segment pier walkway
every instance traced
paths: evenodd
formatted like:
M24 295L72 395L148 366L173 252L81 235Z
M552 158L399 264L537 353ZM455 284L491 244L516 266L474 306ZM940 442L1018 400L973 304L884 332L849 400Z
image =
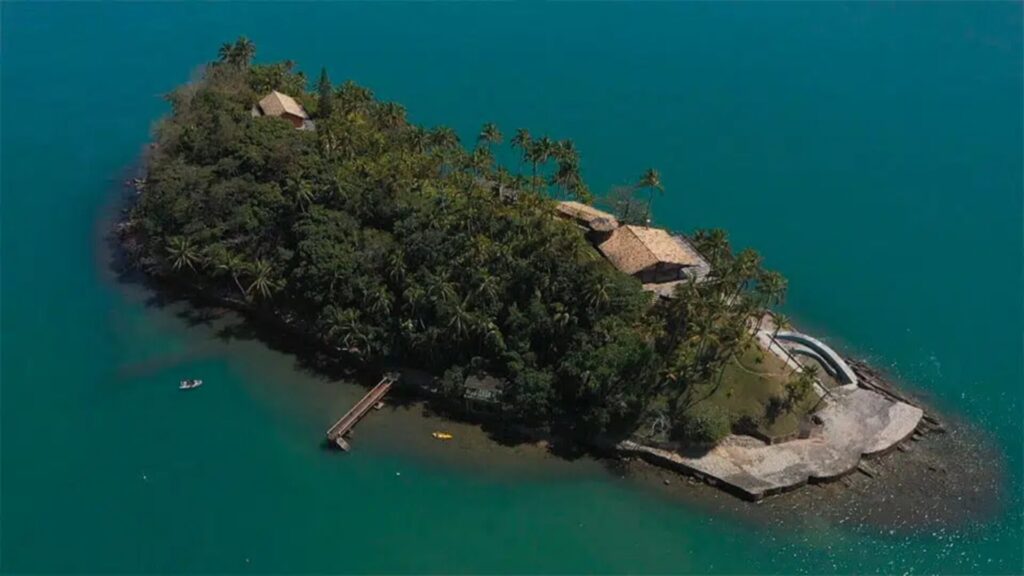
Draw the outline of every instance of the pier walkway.
M383 377L377 385L373 388L327 431L327 439L343 450L348 451L350 447L348 443L344 438L366 413L377 404L388 392L397 379L394 375L388 374Z

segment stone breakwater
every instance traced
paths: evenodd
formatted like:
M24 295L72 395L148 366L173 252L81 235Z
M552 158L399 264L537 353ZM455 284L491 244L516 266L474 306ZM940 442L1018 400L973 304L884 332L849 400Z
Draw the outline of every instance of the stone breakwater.
M885 453L913 434L924 414L921 409L903 402L893 401L867 389L837 389L827 405L814 415L820 425L809 437L771 445L750 436L732 435L702 455L648 446L629 441L620 442L616 448L623 454L640 457L652 463L695 475L747 499L756 500L802 486L808 482L834 480L857 469L862 458Z
M816 339L797 333L785 333L799 342L811 342L819 353L835 356L839 369L850 372L842 380L847 383L831 390L816 381L816 392L823 397L824 407L811 416L815 426L806 437L774 444L747 435L731 435L714 447L705 451L680 449L670 446L650 446L624 440L615 447L622 454L640 457L654 464L671 468L696 476L749 500L757 500L802 486L810 482L834 480L856 470L861 464L862 458L883 454L895 448L917 430L926 416L922 409L911 404L901 396L879 386L873 376L862 381L838 354ZM766 329L757 331L756 340L763 349L776 355L796 371L802 371L804 366L774 338L774 318L767 316L763 319Z

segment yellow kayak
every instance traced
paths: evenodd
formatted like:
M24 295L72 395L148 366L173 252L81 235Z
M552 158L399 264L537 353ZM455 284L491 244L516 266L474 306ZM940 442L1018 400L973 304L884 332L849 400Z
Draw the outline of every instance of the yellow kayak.
M444 432L433 432L432 435L435 439L444 440L449 440L453 438L452 434Z

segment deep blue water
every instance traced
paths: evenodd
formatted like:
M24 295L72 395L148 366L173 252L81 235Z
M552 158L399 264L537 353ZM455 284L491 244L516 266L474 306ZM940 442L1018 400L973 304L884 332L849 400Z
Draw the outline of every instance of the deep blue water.
M2 3L0 53L0 227L2 305L0 567L4 572L365 571L647 572L1022 572L1021 490L1024 347L1022 200L1022 4L1013 2L774 3L327 4ZM601 478L539 480L486 476L368 448L348 459L331 458L316 447L322 423L291 403L287 362L256 345L230 346L182 323L108 280L96 236L97 222L166 106L159 96L187 79L225 43L242 33L256 41L259 61L293 58L312 77L325 65L336 82L349 77L406 106L417 123L450 125L469 140L483 122L576 140L589 184L597 193L633 180L649 165L661 170L668 193L655 201L658 222L678 228L724 227L740 246L755 246L792 284L786 308L802 325L894 371L936 405L986 428L1005 457L1009 501L993 522L952 533L902 534L834 527L782 535L665 502ZM194 403L168 391L183 369L219 383Z

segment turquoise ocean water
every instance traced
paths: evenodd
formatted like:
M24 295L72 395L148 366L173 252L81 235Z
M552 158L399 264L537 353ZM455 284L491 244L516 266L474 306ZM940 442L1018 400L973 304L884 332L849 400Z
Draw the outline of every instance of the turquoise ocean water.
M1020 3L784 3L318 4L4 3L0 52L0 245L2 252L0 567L4 572L814 572L1021 572L1021 552L1022 371L1022 9ZM145 305L148 295L109 278L97 224L166 105L159 96L184 81L225 42L242 33L255 40L261 60L293 58L313 77L326 64L335 80L351 78L408 107L418 123L451 125L468 140L485 120L577 141L590 185L598 192L632 180L649 165L661 169L669 193L655 202L659 221L677 228L724 227L740 246L754 246L792 282L787 311L803 325L899 374L933 403L986 428L1005 459L1009 497L1002 511L984 525L906 534L846 526L776 532L663 499L600 474L534 475L477 472L375 445L373 427L347 458L327 453L318 444L324 423L344 405L303 401L303 394L325 384L291 370L289 359L252 342L223 342L204 327L190 328L169 310ZM190 397L175 391L177 379L194 373L212 383Z

